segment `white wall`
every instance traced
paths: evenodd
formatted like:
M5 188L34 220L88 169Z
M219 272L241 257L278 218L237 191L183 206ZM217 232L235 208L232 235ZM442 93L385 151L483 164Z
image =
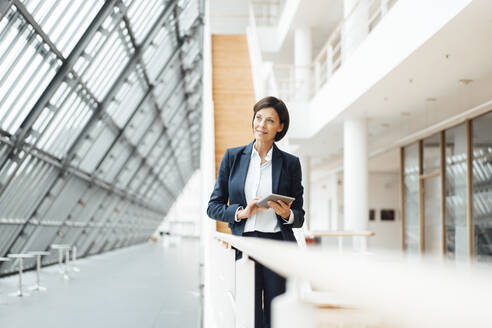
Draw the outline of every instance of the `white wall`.
M395 172L369 172L369 208L376 210L375 221L369 221L368 229L376 234L375 236L370 238L368 246L371 248L383 248L395 250L401 250L401 218L399 200L400 189L399 182L399 173ZM339 172L334 172L323 175L323 168L318 168L314 174L311 183L311 215L310 222L312 231L321 230L343 230L343 175ZM380 209L395 209L395 221L380 221ZM330 241L325 238L322 245L336 245L337 241L333 238ZM345 245L350 244L346 241Z
M338 185L339 173L331 173L325 177L311 181L311 203L310 201L311 210L310 227L311 231L315 231L320 230L324 231L329 230L338 230L339 206L339 198Z
M400 190L399 181L399 173L369 173L369 209L376 209L375 221L369 221L368 229L375 232L376 236L369 238L369 248L387 248L401 250L401 219L399 199ZM380 209L395 209L395 221L380 221Z
M195 235L199 235L200 231L199 225L201 216L201 204L197 200L197 195L200 195L202 189L201 182L201 171L197 170L192 176L183 190L174 203L158 229L160 231L167 231L178 234Z

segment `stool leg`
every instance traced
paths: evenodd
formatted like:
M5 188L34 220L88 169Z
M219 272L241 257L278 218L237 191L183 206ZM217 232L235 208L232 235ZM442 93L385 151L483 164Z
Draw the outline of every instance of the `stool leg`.
M69 268L69 250L67 247L66 252L65 260L64 275L64 279L68 280L70 278L68 274Z
M23 292L22 275L23 277L23 258L19 258L18 261L19 261L18 274L18 279L19 277L18 284L18 291L14 293L8 294L11 296L17 296L19 297L28 296L29 294Z
M62 264L63 260L63 250L59 248L58 251L58 253L59 257L58 255L59 271L61 273L63 273L63 262Z
M36 290L39 290L40 284L40 260L41 256L39 255L37 255L36 260L37 261L36 266Z
M76 272L80 272L80 270L77 266L76 268L75 264L77 254L77 250L76 246L73 246L72 251L72 271Z
M23 296L22 287L22 283L23 265L23 258L20 258L19 261L19 296Z
M31 290L38 291L46 291L46 288L41 286L40 283L40 277L41 259L41 255L37 255L36 258L37 263L36 264L36 283L34 286L30 287Z

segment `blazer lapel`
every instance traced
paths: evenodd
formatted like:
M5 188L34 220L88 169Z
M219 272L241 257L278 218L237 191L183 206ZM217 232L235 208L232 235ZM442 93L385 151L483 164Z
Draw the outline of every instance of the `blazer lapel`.
M277 146L273 143L272 165L272 192L274 193L278 193L279 182L280 178L281 168L282 170L283 157L280 151Z
M243 200L243 204L247 205L247 201L245 196L244 189L247 173L248 171L251 158L252 146L253 148L254 141L245 147L241 155L241 156L238 169L239 181L241 181L241 195Z

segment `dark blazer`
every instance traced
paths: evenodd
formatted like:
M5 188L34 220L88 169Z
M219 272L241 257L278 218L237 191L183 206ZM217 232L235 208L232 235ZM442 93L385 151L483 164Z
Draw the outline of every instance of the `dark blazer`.
M244 188L247 172L249 167L252 149L254 141L248 145L227 149L222 159L218 173L217 180L212 194L208 203L207 214L210 218L220 221L227 222L233 234L241 236L245 227L246 220L235 222L235 213L239 206L247 207L247 202L244 192ZM277 217L282 234L284 240L295 241L295 239L292 228L298 228L302 227L304 221L303 198L303 187L301 183L302 178L300 162L297 157L282 151L274 144L272 156L272 192L278 194L295 197L295 200L291 206L294 216L294 220L293 224L284 224L285 222L278 214Z

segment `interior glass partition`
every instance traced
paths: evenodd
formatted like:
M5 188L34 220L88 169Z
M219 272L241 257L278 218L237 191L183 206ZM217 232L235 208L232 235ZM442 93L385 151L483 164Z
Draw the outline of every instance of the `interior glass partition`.
M467 164L467 149L466 124L462 124L445 131L445 173L446 177L445 206L445 218L446 254L448 259L466 259L468 255L467 207L467 184L466 180Z
M476 259L480 261L492 261L492 127L492 112L483 116L478 117L472 121L472 141L473 159L472 163L473 167L473 215L474 237L474 248Z
M420 206L419 189L419 150L418 144L416 143L404 148L404 192L405 224L404 231L405 249L410 253L418 253L420 245L420 227L419 210Z
M441 200L440 153L440 134L436 134L427 138L422 141L423 153L422 159L423 169L423 175L420 176L422 189L422 203L423 209L424 237L424 252L430 254L437 255L442 254L442 227Z

